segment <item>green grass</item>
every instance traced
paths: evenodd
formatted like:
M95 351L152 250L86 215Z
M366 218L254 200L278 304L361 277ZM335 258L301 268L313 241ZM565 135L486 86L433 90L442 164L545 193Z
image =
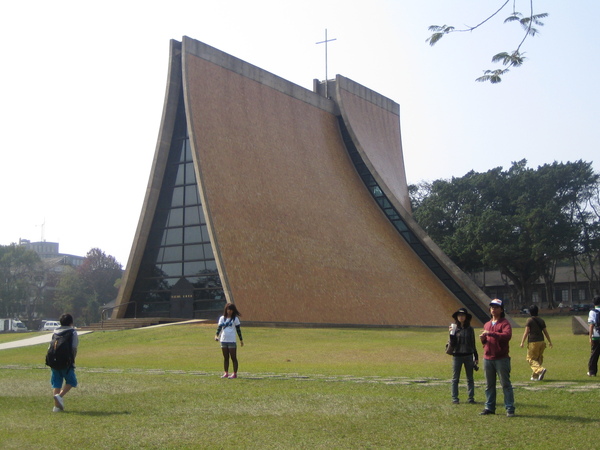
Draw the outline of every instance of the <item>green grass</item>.
M546 350L547 382L529 382L530 371L519 343L523 329L515 329L511 347L517 417L479 416L484 398L482 370L476 373L476 405L450 404L450 357L444 354L446 329L321 329L243 328L246 345L239 349L240 379L220 380L221 358L219 345L213 340L215 326L189 325L117 332L98 332L82 336L77 370L80 386L66 397L66 413L53 413L48 369L43 366L45 345L0 351L0 420L2 424L0 443L1 448L30 448L39 446L117 448L454 448L593 448L597 441L593 432L600 419L600 382L585 376L589 347L586 337L571 334L571 317L550 317L546 319L555 348ZM498 413L502 411L502 395L500 389ZM464 400L466 388L461 385L461 395Z

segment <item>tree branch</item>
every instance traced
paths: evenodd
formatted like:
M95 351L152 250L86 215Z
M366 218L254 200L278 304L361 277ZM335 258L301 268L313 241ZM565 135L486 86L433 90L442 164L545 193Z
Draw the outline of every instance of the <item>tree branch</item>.
M521 52L521 48L528 36L537 34L537 29L533 27L533 24L543 26L544 24L539 20L548 16L548 13L534 14L533 0L529 0L530 6L530 13L528 17L523 18L522 14L516 11L516 0L513 0L513 12L503 23L518 21L525 30L525 34L516 49L511 52L502 52L497 54L492 58L492 62L501 62L507 69L488 70L484 71L484 75L475 80L480 82L489 81L494 84L502 81L502 75L509 71L509 67L518 67L522 65L525 59ZM455 27L446 25L441 26L433 25L428 28L434 33L426 40L432 46L436 44L444 36L451 33L460 32L473 31L482 26L502 11L511 0L506 0L496 11L481 22L474 26L469 26L465 29L456 29Z

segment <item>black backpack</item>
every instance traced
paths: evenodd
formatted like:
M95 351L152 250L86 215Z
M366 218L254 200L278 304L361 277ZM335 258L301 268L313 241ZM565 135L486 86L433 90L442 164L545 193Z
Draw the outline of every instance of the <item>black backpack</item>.
M55 369L59 370L68 368L74 364L73 355L72 340L74 329L68 329L58 333L54 333L46 355L46 360L45 364Z
M600 332L600 311L597 309L595 309L591 310L595 312L595 316L594 325L599 332Z

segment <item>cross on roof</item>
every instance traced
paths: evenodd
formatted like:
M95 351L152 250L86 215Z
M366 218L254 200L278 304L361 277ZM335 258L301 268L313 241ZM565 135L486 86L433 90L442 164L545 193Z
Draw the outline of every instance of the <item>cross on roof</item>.
M325 44L325 97L329 99L328 92L328 71L327 73L328 67L328 42L331 42L336 40L336 38L332 39L328 39L327 36L327 29L325 29L325 39L326 40L317 42L316 44Z

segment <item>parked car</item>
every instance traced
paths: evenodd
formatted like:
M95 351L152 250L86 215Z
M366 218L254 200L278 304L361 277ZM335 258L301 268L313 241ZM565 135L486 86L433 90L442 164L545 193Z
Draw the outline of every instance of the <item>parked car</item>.
M26 326L20 320L16 319L10 319L0 319L0 332L27 332L28 330Z
M42 328L42 331L52 331L60 327L60 322L56 321L45 321L45 322Z

